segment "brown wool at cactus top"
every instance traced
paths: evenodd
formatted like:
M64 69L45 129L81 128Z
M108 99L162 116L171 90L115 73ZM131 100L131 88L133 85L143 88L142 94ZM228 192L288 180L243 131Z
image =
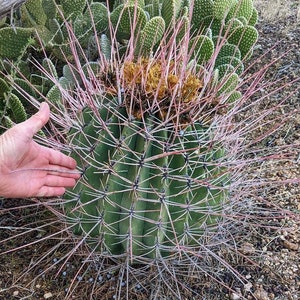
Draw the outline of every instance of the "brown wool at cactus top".
M164 120L171 119L176 115L182 114L181 124L187 122L187 114L194 106L197 101L203 86L203 80L196 75L189 71L182 73L182 66L176 66L175 62L172 61L165 65L158 59L149 60L151 59L140 58L137 62L127 61L122 65L121 78L125 96L125 102L133 116L139 119L142 118L144 113L157 112L160 118ZM114 90L112 82L104 79L103 82L108 92Z

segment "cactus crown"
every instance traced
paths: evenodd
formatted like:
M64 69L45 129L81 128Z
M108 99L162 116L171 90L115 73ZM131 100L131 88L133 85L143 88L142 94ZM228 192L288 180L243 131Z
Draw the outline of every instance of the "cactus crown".
M180 115L180 124L192 122L189 117L189 120L184 120L184 116L189 116L189 112L193 109L193 103L200 94L203 83L195 74L190 73L186 74L179 87L180 79L177 74L183 73L179 70L175 70L174 62L167 66L163 66L162 60L152 60L141 58L135 62L131 61L125 61L122 70L122 86L124 86L125 101L127 108L127 112L131 114L138 119L143 119L146 114L157 112L158 117L164 120L171 120ZM117 92L117 87L110 83L106 88L111 91ZM140 97L134 101L125 99L137 94Z

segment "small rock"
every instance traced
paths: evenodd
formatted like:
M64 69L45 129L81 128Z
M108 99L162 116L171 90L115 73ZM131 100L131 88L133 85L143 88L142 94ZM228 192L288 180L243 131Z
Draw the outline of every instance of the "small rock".
M53 294L50 292L48 292L44 294L44 299L49 299L53 297Z
M261 287L257 289L254 293L255 299L260 300L272 300L269 297L268 293Z
M299 244L291 242L287 240L285 240L283 241L284 247L285 247L290 250L297 251L299 248Z
M13 294L14 297L17 297L19 295L19 291L14 291Z
M230 300L237 300L241 299L240 295L234 292L230 295Z
M252 283L250 282L249 282L248 283L244 285L244 287L245 291L250 292L252 287L253 287Z
M243 254L247 254L248 255L253 254L257 251L256 250L253 244L246 242L241 246L240 250Z

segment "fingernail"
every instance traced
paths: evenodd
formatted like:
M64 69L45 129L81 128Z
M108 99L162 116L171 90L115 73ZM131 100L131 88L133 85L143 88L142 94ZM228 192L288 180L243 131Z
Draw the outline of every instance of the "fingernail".
M42 102L40 105L40 109L38 110L42 111L46 109L44 108L46 108L48 104L46 102Z

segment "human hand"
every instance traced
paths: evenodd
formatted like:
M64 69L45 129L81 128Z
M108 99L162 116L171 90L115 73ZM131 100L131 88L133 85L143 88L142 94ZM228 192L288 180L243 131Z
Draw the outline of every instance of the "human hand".
M26 121L18 124L6 131L0 138L0 196L7 198L43 197L58 196L64 194L66 187L73 187L80 176L79 172L75 170L76 166L75 160L65 155L58 151L40 145L33 140L33 136L49 121L50 110L48 104L42 103L38 112Z

